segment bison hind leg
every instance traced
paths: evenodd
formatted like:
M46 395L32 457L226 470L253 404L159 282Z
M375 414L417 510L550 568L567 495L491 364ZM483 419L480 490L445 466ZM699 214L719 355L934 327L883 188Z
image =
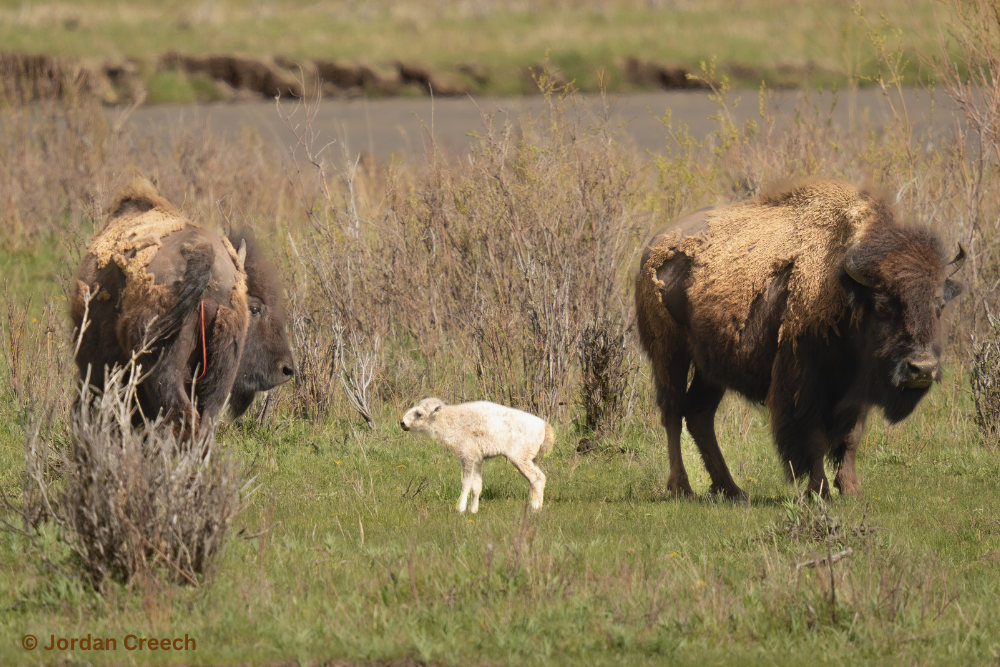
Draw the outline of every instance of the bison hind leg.
M685 354L677 353L671 356L664 373L661 365L654 363L656 373L657 401L661 414L661 422L667 434L668 452L670 471L667 483L667 490L673 497L692 497L693 493L683 462L681 447L681 436L688 372L691 360Z
M685 415L687 427L700 451L705 466L712 480L711 493L722 493L725 497L735 500L745 500L749 497L734 481L722 454L715 431L714 420L718 406L725 393L725 388L709 383L700 372L696 371L687 393Z

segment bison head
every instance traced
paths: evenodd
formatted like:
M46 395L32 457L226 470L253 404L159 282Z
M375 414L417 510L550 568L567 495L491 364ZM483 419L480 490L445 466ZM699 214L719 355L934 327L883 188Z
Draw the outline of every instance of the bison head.
M234 418L242 415L253 401L256 392L269 390L291 379L295 373L291 350L285 328L282 287L274 268L261 252L251 232L244 231L228 235L234 247L240 247L241 243L246 242L246 255L244 264L247 278L247 298L249 310L249 323L239 368L230 396L230 404Z
M957 256L948 263L939 238L924 229L893 226L874 235L864 236L848 250L844 259L842 281L852 313L851 322L859 327L857 341L860 365L867 371L864 381L869 401L882 407L887 418L895 423L908 416L933 383L941 379L940 361L942 350L942 312L947 303L962 291L962 284L950 278L964 263L965 251L960 244Z

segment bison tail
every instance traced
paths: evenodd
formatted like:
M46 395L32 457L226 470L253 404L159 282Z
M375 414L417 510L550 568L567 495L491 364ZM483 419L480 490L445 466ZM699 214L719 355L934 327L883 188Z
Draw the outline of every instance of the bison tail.
M188 245L180 250L186 261L185 271L179 289L176 294L176 303L156 324L154 333L156 338L165 339L177 333L189 313L197 307L209 285L214 261L214 251L210 242L206 241Z

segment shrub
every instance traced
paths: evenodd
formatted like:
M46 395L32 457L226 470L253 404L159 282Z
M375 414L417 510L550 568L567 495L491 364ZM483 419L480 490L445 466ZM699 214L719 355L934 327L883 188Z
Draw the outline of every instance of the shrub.
M23 531L5 522L6 527L33 538L39 518L51 518L59 526L62 541L69 547L82 571L97 590L108 578L124 583L139 575L198 585L209 580L221 562L231 522L243 506L248 485L241 478L240 465L230 453L215 451L215 423L205 423L196 438L158 419L133 427L134 397L142 371L134 362L126 369L117 368L107 374L105 393L96 395L85 382L69 415L69 444L61 444L50 414L47 422L34 416L29 420L25 442L26 467L23 504L16 509L4 496L7 505L24 519ZM51 564L47 553L40 555Z
M627 342L626 331L620 323L608 319L592 320L583 327L579 348L581 373L580 402L583 409L587 428L598 434L611 435L626 419L628 410L626 395L636 369L631 349Z
M992 448L996 448L1000 442L1000 318L988 313L987 318L989 326L983 335L973 335L971 385L975 408L975 419L987 444Z

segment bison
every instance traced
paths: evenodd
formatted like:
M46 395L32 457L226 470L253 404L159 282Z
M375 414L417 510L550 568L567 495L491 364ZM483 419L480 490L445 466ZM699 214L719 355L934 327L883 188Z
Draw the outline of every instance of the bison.
M680 448L682 418L696 443L712 481L710 490L738 500L746 497L729 472L714 432L714 415L725 392L731 389L769 409L773 439L790 476L809 475L809 492L829 494L823 461L828 455L836 467L835 485L845 495L861 493L854 459L868 412L877 406L892 423L906 418L941 375L942 310L963 288L952 277L966 259L963 247L949 263L940 240L930 230L901 224L886 197L870 189L833 181L815 181L764 194L757 199L719 208L705 208L682 217L656 233L643 252L635 292L639 339L653 366L657 401L667 435L670 470L667 487L674 495L692 495Z
M105 228L93 239L77 273L70 302L71 317L78 332L84 326L76 359L81 378L103 391L105 367L125 366L146 340L154 340L151 349L139 359L147 375L137 390L140 413L150 420L161 412L167 421L183 422L196 431L200 419L216 417L232 391L232 412L238 417L250 404L256 391L271 389L293 377L293 363L282 314L281 289L274 272L249 234L239 233L225 238L186 219L158 193L151 181L137 177L115 201ZM197 407L190 401L192 385Z

